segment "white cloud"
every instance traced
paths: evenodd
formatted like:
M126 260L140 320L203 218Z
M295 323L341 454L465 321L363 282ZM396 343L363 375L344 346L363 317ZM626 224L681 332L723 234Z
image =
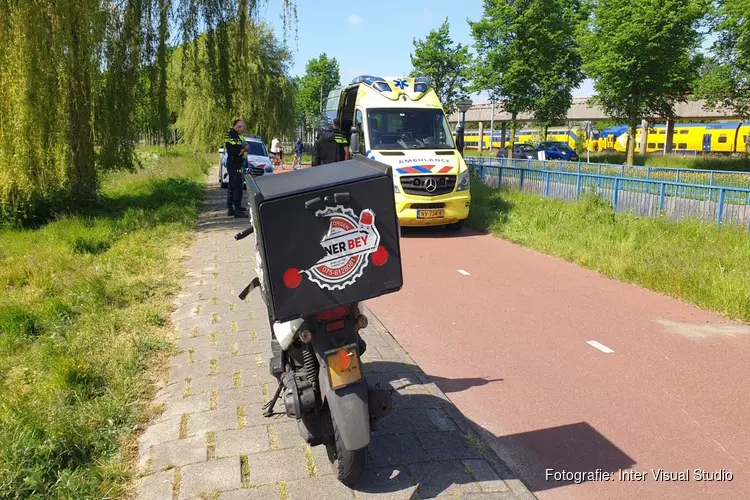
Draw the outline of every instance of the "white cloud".
M432 15L432 11L428 9L424 9L423 14L424 19L431 19L433 14Z
M348 18L348 20L349 24L354 25L359 25L363 24L364 21L362 17L358 14L351 14Z

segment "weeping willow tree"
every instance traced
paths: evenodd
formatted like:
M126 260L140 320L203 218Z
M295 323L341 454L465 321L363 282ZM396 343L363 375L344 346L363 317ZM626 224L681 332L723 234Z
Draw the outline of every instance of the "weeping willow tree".
M99 172L109 169L132 169L136 164L135 145L140 133L148 132L165 144L171 119L168 103L169 77L175 77L184 87L184 96L176 110L184 112L185 131L205 139L195 144L209 145L210 124L225 129L228 117L247 117L254 132L283 131L291 97L286 68L289 56L264 27L258 31L257 0L6 0L0 0L0 221L22 221L96 197ZM179 74L170 73L169 40L181 42L184 53ZM285 34L289 22L297 19L293 0L282 0ZM199 123L201 114L216 121ZM200 127L207 129L200 134L193 134Z
M96 85L101 46L98 42L103 38L106 21L98 0L66 0L39 8L36 2L10 2L6 0L0 3L0 128L0 206L4 217L24 216L38 201L61 191L65 191L76 197L88 197L96 190L96 180L92 116L93 112L92 96Z
M242 118L247 122L249 132L259 135L269 140L271 135L290 133L294 125L294 85L288 73L290 55L286 48L276 40L268 27L254 19L221 19L215 29L202 34L177 49L171 60L168 74L170 105L178 117L175 127L183 134L183 141L198 150L205 151L215 148L221 141L234 118ZM244 30L252 34L244 37L238 34Z

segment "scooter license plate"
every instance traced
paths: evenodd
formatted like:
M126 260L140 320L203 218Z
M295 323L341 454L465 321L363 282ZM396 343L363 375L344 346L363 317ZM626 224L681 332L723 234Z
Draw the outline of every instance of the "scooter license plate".
M331 387L335 389L341 388L352 384L362 380L361 365L356 344L351 344L346 346L325 352L327 358L328 370Z

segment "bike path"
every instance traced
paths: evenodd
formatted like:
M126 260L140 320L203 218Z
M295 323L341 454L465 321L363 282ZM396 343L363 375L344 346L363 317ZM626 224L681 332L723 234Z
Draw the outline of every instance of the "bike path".
M441 230L403 230L401 242L405 284L401 293L377 298L368 304L396 339L468 418L484 427L504 462L542 499L657 499L750 498L750 328L650 291L615 280L499 239L465 230L454 235ZM559 481L546 477L546 470L590 473L588 477L564 476ZM715 481L696 481L695 469L713 472ZM689 470L689 481L679 480L683 471ZM645 475L627 474L628 469Z

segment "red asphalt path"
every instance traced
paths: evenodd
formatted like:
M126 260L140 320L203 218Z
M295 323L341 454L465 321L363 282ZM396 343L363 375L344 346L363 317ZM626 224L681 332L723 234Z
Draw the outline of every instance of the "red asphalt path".
M466 416L493 434L503 459L540 499L750 499L750 329L680 302L509 243L492 236L463 231L455 235L439 231L405 231L401 241L405 284L401 292L370 300L368 305L408 352ZM546 469L614 473L612 481L558 482L544 479ZM733 481L698 482L693 477L695 469L732 472ZM689 481L655 481L651 469L672 472L689 470ZM648 473L643 481L623 481L617 476L620 469ZM586 343L594 340L615 351L607 354Z

